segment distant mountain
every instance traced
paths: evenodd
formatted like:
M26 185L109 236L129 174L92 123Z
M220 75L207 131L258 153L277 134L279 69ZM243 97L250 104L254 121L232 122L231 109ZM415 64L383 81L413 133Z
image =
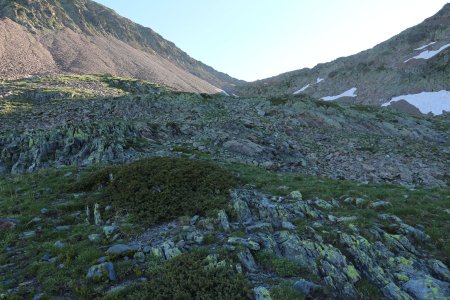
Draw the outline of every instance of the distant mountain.
M418 25L409 29L371 49L352 56L338 59L332 62L320 64L311 69L302 69L266 79L238 86L235 92L240 95L272 95L304 93L319 99L330 101L337 101L376 105L382 105L393 99L396 105L411 112L434 113L442 113L443 109L450 110L450 67L450 3L444 6L437 14Z
M0 78L7 78L39 73L56 73L60 72L77 73L109 73L122 76L139 78L154 81L183 91L204 92L214 93L231 86L242 82L216 70L194 59L149 28L143 27L117 14L112 10L91 0L0 0Z

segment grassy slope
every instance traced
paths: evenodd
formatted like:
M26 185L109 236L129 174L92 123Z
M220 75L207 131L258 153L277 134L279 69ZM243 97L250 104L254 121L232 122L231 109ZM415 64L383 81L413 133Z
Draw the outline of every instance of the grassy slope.
M36 279L42 287L42 292L58 295L68 292L84 297L94 297L102 294L106 285L102 282L95 284L88 283L84 276L88 268L102 255L101 251L87 240L87 233L99 232L98 228L87 224L71 213L84 210L84 202L91 197L95 197L95 193L86 197L66 193L76 181L75 176L63 176L69 172L77 173L72 167L58 170L44 170L31 174L0 178L0 215L18 219L20 222L16 230L0 233L0 280L13 278L19 283L27 283ZM291 174L275 173L241 164L225 164L225 168L237 174L243 184L251 184L262 190L278 195L282 195L289 191L300 190L307 199L317 197L328 199L344 196L364 197L372 200L381 199L390 201L393 205L385 212L396 214L412 225L421 224L425 226L427 232L432 238L432 242L423 246L429 248L434 256L448 263L450 255L449 239L447 233L450 229L447 209L450 205L450 191L446 189L432 189L422 188L412 191L400 186L386 185L363 185L350 182ZM339 216L355 215L361 217L358 226L366 227L376 221L377 214L370 209L349 207L343 207L332 214ZM117 266L118 278L125 279L145 274L146 270L132 269L125 263ZM37 237L32 241L19 239L19 233L37 229ZM57 263L51 264L40 259L47 253L56 258ZM71 230L56 231L55 227L61 225L71 225ZM24 284L22 288L25 295L38 291L30 291L28 285ZM65 246L59 249L53 245L57 241L63 241ZM51 210L45 217L40 211L43 207ZM98 167L82 171L81 176L91 172ZM32 222L34 217L42 217L42 221ZM128 237L134 233L132 228L128 233ZM282 261L274 266L284 266ZM14 257L7 249L13 249ZM17 284L3 287L9 288ZM63 268L57 267L63 263Z

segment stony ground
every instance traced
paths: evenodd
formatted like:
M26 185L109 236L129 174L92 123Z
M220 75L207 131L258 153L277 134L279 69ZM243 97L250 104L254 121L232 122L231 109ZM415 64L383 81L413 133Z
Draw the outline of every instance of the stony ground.
M411 185L420 184L439 186L448 186L449 175L450 135L448 114L434 119L415 117L382 108L341 105L323 102L316 102L302 96L287 98L236 98L168 92L163 92L151 85L142 90L123 87L104 87L105 83L95 78L74 78L72 84L67 77L61 87L53 87L49 90L25 92L25 98L21 95L1 101L3 121L0 125L0 171L18 173L35 170L43 167L63 165L87 165L100 162L122 162L138 157L159 154L172 155L182 152L188 152L219 159L237 161L263 166L269 169L356 180L360 182L392 182ZM94 89L99 85L103 86L96 91L100 97L93 97ZM5 82L3 89L7 95L9 82ZM137 95L147 90L151 94ZM124 97L110 97L126 93ZM66 94L75 99L65 99Z
M0 142L0 246L0 296L8 298L122 299L171 282L175 275L168 273L172 262L184 264L186 260L202 257L200 272L213 280L224 269L249 283L253 291L245 297L263 299L446 299L450 292L448 223L450 204L449 177L449 115L433 118L411 116L387 109L318 102L301 96L285 98L237 98L179 93L145 82L107 76L52 76L0 82L1 107ZM192 214L154 225L146 225L112 204L103 187L87 191L73 188L87 176L111 164L118 165L151 156L185 157L195 161L209 161L232 173L240 182L229 192L228 205L204 214ZM242 295L219 294L215 298L242 299ZM227 290L242 283L233 282ZM112 172L108 179L114 184ZM165 294L161 299L174 298ZM194 279L181 277L186 282Z

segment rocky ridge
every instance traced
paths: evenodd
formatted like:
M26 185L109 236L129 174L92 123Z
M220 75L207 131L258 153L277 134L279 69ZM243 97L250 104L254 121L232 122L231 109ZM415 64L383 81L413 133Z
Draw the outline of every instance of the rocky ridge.
M384 108L373 108L316 102L303 96L280 98L234 98L167 92L149 84L150 94L141 95L139 90L125 93L123 89L109 88L113 93L123 95L115 98L92 98L88 101L78 98L51 100L54 94L41 91L37 96L38 100L30 98L26 101L10 99L3 101L3 121L1 125L0 143L1 147L0 164L2 172L15 173L30 172L44 167L71 165L88 165L101 162L123 162L154 154L198 153L206 156L263 166L269 169L356 180L362 182L393 182L405 184L428 184L442 186L448 185L448 118L444 116L430 119L413 117ZM91 77L82 79L68 77L62 86L67 90L67 85L102 85L102 79ZM82 88L71 92L82 96L87 90ZM49 95L50 100L41 100ZM4 89L8 93L8 83ZM52 89L60 89L57 84Z
M450 4L446 4L437 14L427 19L423 23L408 29L396 36L372 48L352 56L337 59L331 62L320 64L311 69L303 69L283 74L266 79L240 85L236 89L237 95L262 95L267 96L299 93L303 93L318 99L329 96L338 95L353 88L357 88L354 97L342 97L335 101L375 105L380 105L397 96L427 92L435 92L443 90L450 90L449 66L450 52L448 47L450 32ZM422 56L427 58L432 51L437 53L429 59L410 59L422 53L426 53ZM411 111L411 105L402 109Z
M0 1L0 20L2 29L0 37L0 54L3 58L0 64L0 75L4 78L18 77L33 74L62 73L105 73L149 80L170 86L182 91L217 93L219 89L241 82L194 59L150 29L146 28L118 15L110 9L91 0L62 1L46 0L40 1L14 0L16 1Z

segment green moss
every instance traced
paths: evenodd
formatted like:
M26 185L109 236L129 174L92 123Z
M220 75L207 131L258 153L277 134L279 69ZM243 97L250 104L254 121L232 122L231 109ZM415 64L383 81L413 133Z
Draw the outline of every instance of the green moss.
M302 293L298 291L293 288L293 283L288 281L285 281L272 288L271 293L272 299L275 300L301 300L305 299L305 295Z
M255 256L256 261L257 260L258 264L268 271L273 272L282 277L300 277L311 280L318 280L318 278L307 269L301 266L282 257L278 257L271 253L263 251L259 251Z
M288 97L272 97L268 99L272 106L275 106L284 105L288 103L289 99Z
M360 274L359 273L355 268L353 265L349 265L344 271L347 276L354 282L355 282L361 278Z
M136 221L145 224L154 224L178 218L186 215L205 214L207 211L225 207L228 202L228 190L237 184L235 178L228 172L210 163L195 160L168 158L150 158L123 166L109 167L96 171L84 178L76 187L84 190L88 190L98 186L106 186L105 193L106 198L113 203L113 207L117 210L123 210L131 213Z
M242 274L236 274L230 266L218 266L214 268L207 268L209 263L207 259L207 253L203 252L194 252L190 254L184 254L158 266L152 268L148 275L149 281L145 283L137 285L107 297L107 299L181 299L248 299L252 297L251 285Z
M379 288L369 281L370 280L365 279L361 279L355 286L356 288L359 292L364 300L379 300L384 299L384 298Z

